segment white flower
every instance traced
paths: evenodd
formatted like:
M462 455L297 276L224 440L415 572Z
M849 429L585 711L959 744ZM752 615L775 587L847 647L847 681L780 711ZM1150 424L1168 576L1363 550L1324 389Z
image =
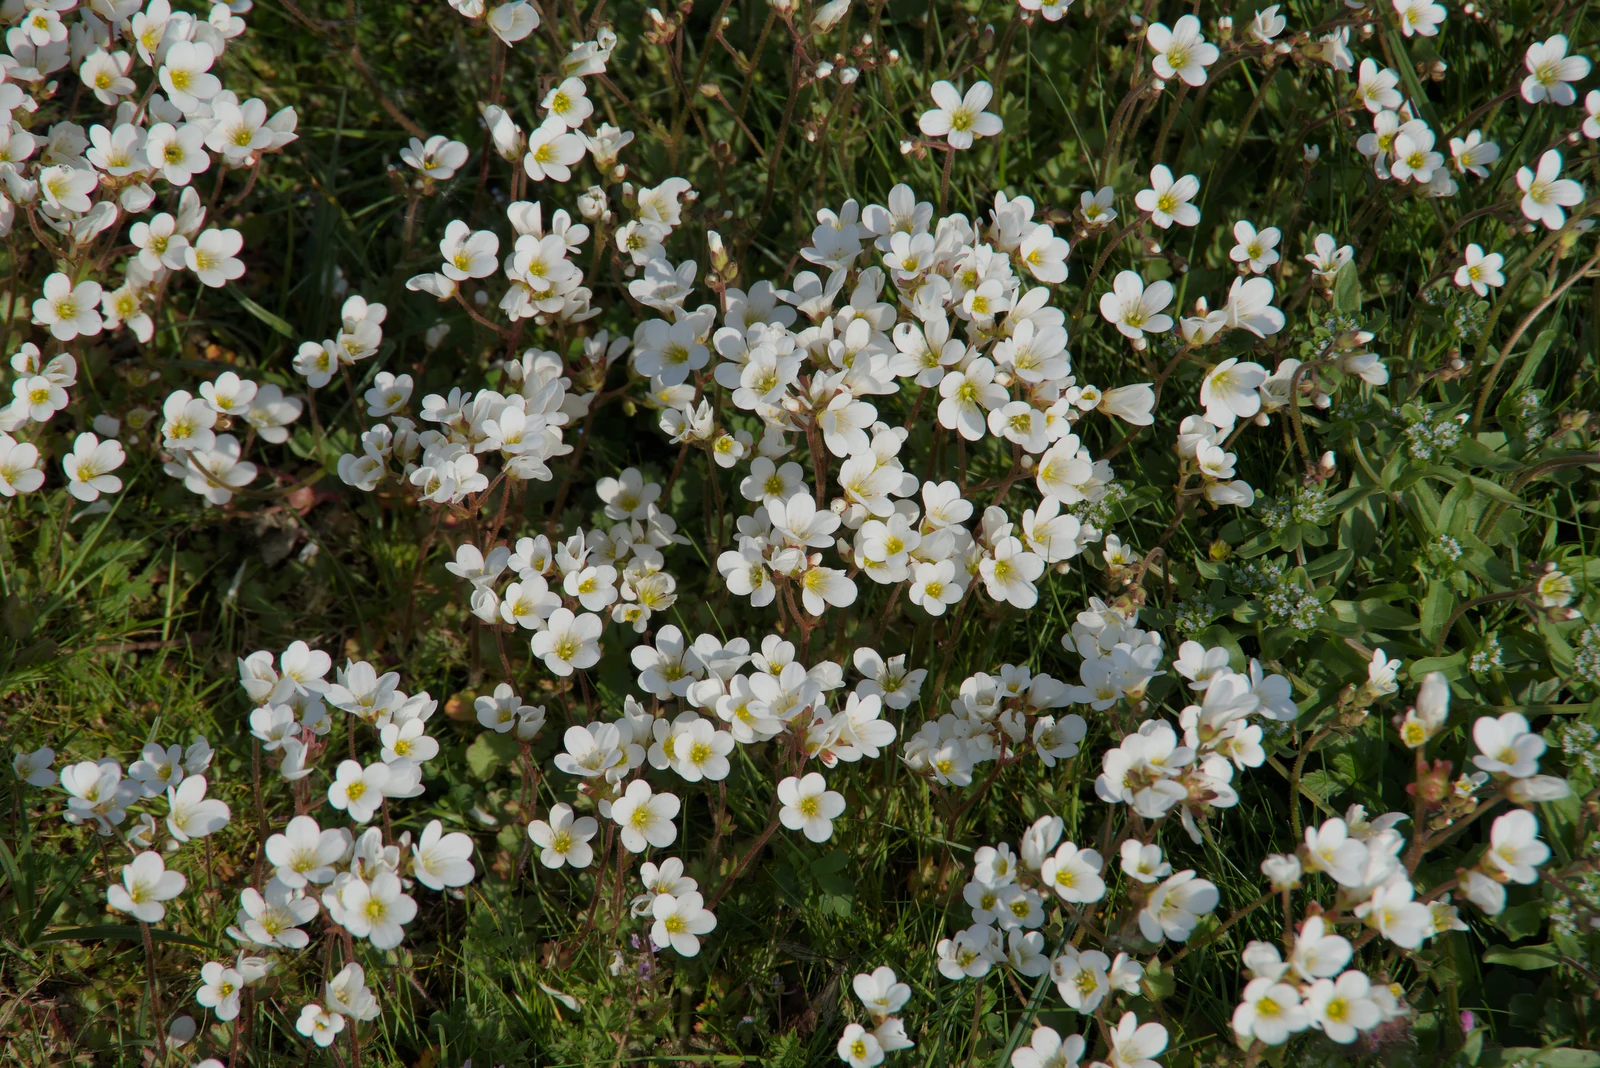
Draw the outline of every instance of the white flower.
M861 1024L852 1023L847 1025L837 1045L838 1056L852 1068L871 1068L882 1063L884 1059L884 1052L875 1035L864 1028Z
M240 895L241 907L236 916L237 927L228 929L230 936L242 941L247 940L259 945L300 949L309 944L309 935L298 928L314 918L319 910L315 899L297 896L295 890L279 879L274 878L268 882L264 893L248 887Z
M1493 142L1485 142L1480 131L1472 130L1466 138L1450 138L1450 146L1453 166L1462 174L1472 174L1479 178L1486 178L1490 174L1489 165L1497 161L1501 153L1499 146Z
M1399 75L1394 71L1379 67L1375 60L1367 58L1360 64L1358 84L1354 95L1373 115L1385 110L1399 110L1405 98L1395 88L1399 81Z
M1493 874L1516 883L1527 885L1536 882L1538 878L1537 868L1549 858L1550 848L1538 838L1539 825L1536 816L1524 809L1518 809L1497 817L1491 829L1490 847L1484 855L1483 866Z
M1261 398L1258 389L1268 378L1268 372L1258 364L1251 362L1240 363L1236 358L1229 358L1214 366L1201 381L1200 402L1205 407L1205 420L1220 429L1231 429L1238 419L1250 419L1260 410Z
M1435 137L1432 131L1425 127L1408 124L1396 136L1393 142L1390 169L1392 177L1399 181L1411 180L1420 185L1426 185L1431 182L1435 171L1443 165L1443 155L1433 150Z
M1404 949L1417 949L1432 930L1432 913L1427 905L1414 901L1414 888L1403 870L1396 880L1376 888L1368 901L1357 906L1354 911L1368 926Z
M185 264L208 287L219 288L242 276L245 270L243 262L236 257L242 246L242 236L238 231L230 229L208 229L202 233L196 241L184 249Z
M1375 649L1368 666L1368 686L1374 693L1387 696L1398 692L1397 675L1402 664L1399 659L1386 657L1382 649Z
M1531 732L1526 718L1519 713L1511 712L1498 717L1486 716L1477 719L1473 726L1473 736L1480 752L1472 758L1473 764L1484 771L1517 779L1527 778L1537 774L1539 757L1545 752L1546 744L1543 738Z
M820 773L812 772L802 777L788 776L778 784L777 794L782 806L779 811L780 823L792 830L800 830L812 842L826 842L832 835L832 822L845 811L845 801L841 794L827 789L824 777Z
M887 966L881 966L870 973L858 973L853 977L852 988L867 1011L877 1020L899 1012L910 999L912 992L908 985L898 981L894 970Z
M415 137L411 138L408 146L401 149L399 154L402 161L419 171L424 177L439 181L447 181L465 164L469 156L469 149L461 142L452 140L442 135L432 135L425 142Z
M1081 1034L1069 1034L1064 1038L1052 1028L1042 1025L1035 1027L1028 1045L1020 1047L1011 1053L1011 1068L1077 1068L1086 1049L1086 1041Z
M1562 157L1559 151L1550 148L1541 156L1536 171L1526 167L1519 168L1516 177L1517 186L1524 192L1520 204L1523 215L1534 222L1541 222L1549 229L1559 229L1567 219L1563 209L1580 204L1584 198L1583 187L1576 181L1559 177L1562 166ZM38 302L34 308L38 316Z
M1063 832L1064 822L1060 817L1044 816L1036 820L1024 834L1020 846L1020 855L1023 862L1030 870L1039 871L1060 840Z
M1165 937L1177 941L1186 941L1201 917L1213 911L1219 900L1218 889L1210 881L1198 878L1193 870L1184 870L1169 877L1151 893L1139 915L1140 932L1148 941L1159 944Z
M1145 332L1164 333L1172 328L1172 319L1162 312L1171 304L1174 292L1172 285L1163 279L1146 286L1136 271L1124 270L1114 278L1112 291L1101 296L1099 305L1102 316L1125 336L1137 341L1142 340Z
M1009 398L1008 392L994 381L995 367L988 358L980 357L969 362L965 369L948 373L939 382L940 399L938 416L941 427L955 430L968 441L975 441L983 437L987 426L986 412L1004 405Z
M949 81L936 81L930 91L936 107L923 113L919 119L919 129L928 137L945 137L952 149L960 150L972 147L975 137L996 136L1004 129L1001 118L984 110L993 97L993 87L986 81L975 82L963 96Z
M1250 221L1242 220L1234 225L1233 232L1237 242L1230 251L1230 259L1234 262L1248 265L1249 270L1255 274L1262 274L1271 266L1279 261L1280 257L1276 249L1281 237L1279 228L1269 227L1258 231Z
M679 812L681 805L679 799L671 793L653 793L649 784L640 778L629 784L622 797L612 803L611 818L621 829L620 838L623 846L631 852L639 853L651 846L662 848L676 840L677 830L672 820Z
M102 332L103 322L99 310L103 290L97 282L86 280L73 285L67 275L57 272L47 277L43 289L43 297L33 302L33 323L48 327L52 336L62 341L70 341L79 336L93 336Z
M1308 870L1324 872L1342 886L1360 886L1368 852L1362 843L1350 837L1345 820L1333 817L1317 827L1306 827L1304 833L1306 856L1305 866Z
M1536 104L1546 101L1561 106L1571 106L1576 100L1576 93L1569 83L1581 80L1590 73L1591 63L1585 56L1567 56L1569 42L1565 35L1556 34L1542 42L1530 43L1525 56L1525 65L1529 73L1521 84L1521 96L1527 103Z
M1136 881L1147 884L1152 884L1172 873L1171 864L1164 860L1159 845L1142 843L1136 839L1129 838L1123 842L1120 851L1122 871Z
M39 788L47 787L55 784L56 776L51 767L55 754L52 748L43 747L30 753L18 750L14 753L13 770L18 780Z
M1321 978L1313 984L1304 1001L1304 1006L1310 1025L1321 1030L1333 1041L1343 1044L1352 1043L1360 1032L1374 1029L1384 1018L1377 1002L1371 998L1372 986L1369 979L1359 971L1347 970L1335 979Z
M1112 206L1116 190L1111 186L1104 186L1095 192L1084 191L1080 195L1080 213L1089 225L1095 227L1105 227L1116 219L1117 213Z
M1271 43L1286 27L1286 18L1280 14L1280 5L1274 4L1256 12L1248 32L1260 43Z
M271 835L265 845L266 858L275 866L275 877L289 887L302 888L309 883L325 883L331 881L335 875L334 866L349 852L352 842L349 832L342 829L321 830L316 820L309 816L298 816L290 820L283 833Z
M1077 904L1093 903L1104 897L1107 888L1101 874L1103 859L1095 849L1082 849L1070 842L1063 842L1055 852L1041 867L1041 879L1064 901Z
M1407 37L1417 34L1428 37L1437 35L1439 26L1447 16L1447 11L1442 5L1428 0L1392 0L1393 6L1398 16L1402 33Z
M441 269L446 277L456 282L485 277L496 273L500 266L498 261L499 237L491 231L485 230L475 232L462 220L452 220L447 226L439 247L444 262Z
M1033 583L1043 574L1045 563L1039 556L1025 550L1021 541L1013 537L1003 538L992 556L983 557L979 568L987 593L998 603L1009 603L1018 608L1029 609L1037 602L1037 590Z
M1464 264L1455 271L1454 280L1457 286L1465 288L1470 287L1480 297L1486 297L1489 289L1501 287L1506 280L1500 270L1504 258L1498 253L1485 253L1477 243L1467 245Z
M1268 1046L1283 1045L1291 1035L1304 1030L1310 1025L1310 1018L1297 989L1289 984L1265 978L1252 980L1245 988L1241 1002L1233 1014L1232 1026L1241 1039L1256 1039Z
M328 1010L362 1021L376 1019L380 1012L376 998L364 981L366 972L361 965L352 961L346 964L334 978L326 982L324 989Z
M159 73L159 80L173 104L186 114L191 114L198 110L201 101L212 99L222 90L222 83L215 75L208 73L217 55L209 44L179 40L167 47Z
M207 782L203 775L193 775L186 778L176 787L168 789L169 814L166 821L169 832L180 843L195 837L204 837L226 826L230 818L230 809L220 800L206 798Z
M363 823L369 822L383 802L391 773L389 766L382 763L374 763L364 767L355 760L345 760L336 768L335 779L327 790L329 805L346 812L354 822Z
M1126 1012L1110 1034L1109 1068L1159 1068L1155 1058L1165 1050L1168 1042L1168 1033L1163 1025L1152 1022L1141 1025L1133 1012Z
M431 820L413 848L413 874L417 881L434 890L464 886L474 878L475 872L470 860L473 849L473 841L468 835L459 832L443 833L441 820Z
M182 873L167 871L159 852L142 852L135 856L132 862L122 868L122 885L113 884L105 890L108 907L115 911L125 913L144 923L158 923L165 917L166 908L163 903L176 897L184 891L188 883Z
M1466 897L1475 904L1486 914L1492 916L1497 915L1505 909L1506 891L1502 883L1478 870L1473 869L1465 872L1462 877L1461 886Z
M1302 979L1309 980L1333 976L1341 971L1352 955L1352 946L1347 939L1330 931L1321 916L1313 916L1302 924L1296 936L1289 966Z
M692 890L677 896L665 893L656 896L650 908L654 921L650 934L652 943L661 948L670 947L681 956L690 957L697 955L700 948L700 936L714 930L717 924L716 915L703 908L703 899L698 891Z
M1261 871L1268 880L1273 890L1281 891L1298 887L1302 870L1302 866L1298 858L1292 854L1270 854L1260 863Z
M551 613L546 628L533 634L530 643L534 655L541 657L551 672L562 677L570 676L574 670L583 670L594 666L600 660L599 636L604 625L599 616L587 612L576 616L568 609L562 606Z
M581 126L593 112L593 102L587 98L585 83L578 77L568 77L550 89L540 104L548 110L550 116L558 120L568 128L575 129Z
M41 423L49 421L56 412L66 407L70 398L65 388L45 375L22 375L14 382L12 387L14 400L9 410L17 420L25 419Z
M1304 257L1311 265L1318 276L1330 284L1341 268L1353 259L1353 247L1348 245L1338 246L1335 238L1331 234L1323 233L1317 235L1313 242L1313 251Z
M1086 1015L1093 1014L1110 991L1108 972L1111 960L1104 953L1093 950L1080 951L1068 945L1061 954L1051 962L1051 977L1056 984L1058 993L1069 1008Z
M1205 41L1199 19L1193 15L1183 15L1170 29L1162 23L1153 23L1146 29L1146 41L1156 54L1151 64L1157 76L1165 81L1180 78L1191 87L1198 87L1206 81L1206 68L1216 62L1219 57L1219 49Z
M1157 164L1151 169L1149 177L1150 187L1139 192L1134 199L1141 211L1149 213L1153 224L1165 230L1175 222L1182 226L1196 226L1200 219L1200 210L1190 202L1199 191L1200 183L1198 178L1191 174L1175 180L1169 168L1162 164Z
M296 1031L302 1035L312 1039L319 1047L330 1047L346 1026L346 1017L340 1013L326 1011L322 1005L315 1003L304 1005L296 1024Z
M324 904L328 905L330 896L334 896L340 912L335 919L355 937L369 939L373 947L381 950L394 949L402 942L404 934L403 926L415 918L417 907L414 899L404 893L399 877L390 871L381 870L368 882L353 876L340 888L324 891Z
M586 143L583 137L570 132L568 125L553 114L529 135L526 154L523 158L524 170L533 181L551 180L559 182L569 181L572 174L571 168L581 161L586 150Z
M990 927L975 925L957 933L954 938L942 939L936 946L939 972L948 979L978 978L987 975L999 958L999 931Z
M593 860L593 848L588 844L598 831L598 822L593 818L587 816L575 819L573 809L565 803L559 803L551 808L549 822L537 820L528 823L527 832L530 840L541 848L541 863L550 868L559 868L568 863L574 868L586 868Z
M229 1021L237 1017L241 1007L241 997L245 982L240 972L216 962L209 962L202 966L200 977L201 985L194 998L198 1004L212 1009L218 1020Z
M79 501L92 502L103 493L115 493L122 489L122 480L111 473L121 467L126 458L121 444L114 440L101 441L94 433L86 432L76 436L72 453L63 459L62 464L67 480L67 491Z
M524 0L510 0L493 8L487 15L486 24L492 32L508 45L521 41L541 25L540 15L534 5Z

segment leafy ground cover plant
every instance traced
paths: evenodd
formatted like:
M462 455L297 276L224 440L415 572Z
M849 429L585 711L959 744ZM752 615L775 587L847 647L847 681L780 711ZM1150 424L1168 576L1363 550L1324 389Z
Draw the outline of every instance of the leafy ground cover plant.
M307 3L25 0L1 6L7 404L0 411L0 693L15 754L0 865L6 1053L19 1064L766 1064L1089 1066L1320 1064L1598 1065L1600 554L1596 548L1596 154L1600 117L1586 5L1374 4L769 4Z

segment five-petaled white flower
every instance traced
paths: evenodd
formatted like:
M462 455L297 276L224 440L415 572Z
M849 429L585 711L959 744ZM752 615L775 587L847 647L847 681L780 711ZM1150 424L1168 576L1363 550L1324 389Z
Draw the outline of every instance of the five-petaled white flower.
M949 81L934 82L930 92L936 107L924 112L919 119L919 129L930 138L945 137L952 149L960 150L972 147L975 138L998 135L1004 127L1001 118L984 110L993 98L994 88L986 81L975 82L963 96Z

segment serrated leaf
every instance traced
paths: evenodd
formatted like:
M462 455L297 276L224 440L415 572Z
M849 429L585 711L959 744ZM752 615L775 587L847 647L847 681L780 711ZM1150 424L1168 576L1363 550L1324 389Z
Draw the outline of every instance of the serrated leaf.
M1302 785L1321 800L1327 802L1343 793L1348 786L1336 775L1328 771L1319 769L1306 774L1301 778Z
M502 764L508 763L517 756L518 744L508 735L501 735L491 731L484 731L468 748L466 754L469 769L474 776L480 779L490 779Z

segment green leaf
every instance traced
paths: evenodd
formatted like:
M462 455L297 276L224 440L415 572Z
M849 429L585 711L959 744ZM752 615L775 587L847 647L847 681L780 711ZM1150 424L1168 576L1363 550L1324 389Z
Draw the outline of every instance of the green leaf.
M1307 577L1313 579L1323 578L1336 572L1355 558L1352 549L1343 548L1322 555L1311 561L1306 565L1305 572Z
M296 333L293 327L286 321L239 292L236 287L229 287L229 291L233 293L240 304L248 313L284 337L293 339Z
M1600 1068L1600 1052L1560 1047L1543 1049L1532 1047L1508 1047L1506 1048L1484 1050L1478 1062L1479 1068L1511 1068L1515 1065L1533 1065L1542 1068Z
M1454 453L1455 458L1473 466L1485 468L1499 472L1514 471L1519 469L1521 465L1513 458L1498 453L1477 439L1469 437L1463 437L1456 447Z
M1448 584L1441 581L1430 582L1421 606L1421 633L1426 640L1437 643L1444 638L1444 628L1454 608L1455 600Z
M1524 503L1519 497L1505 489L1498 484L1476 476L1468 476L1467 481L1477 490L1497 501L1509 505L1520 506Z
M1466 651L1459 651L1448 656L1420 658L1412 662L1407 669L1409 677L1418 681L1429 672L1441 672L1450 680L1461 678L1465 673L1467 655Z
M142 942L142 934L139 926L134 924L118 925L113 924L69 929L50 932L35 940L35 944L66 941L85 941L118 940ZM213 945L193 937L157 928L150 928L151 938L155 941L184 945L208 951L215 949Z
M1303 787L1325 802L1337 797L1347 789L1346 783L1333 773L1321 769L1305 774L1301 779Z
M1370 597L1357 602L1338 600L1330 601L1329 608L1335 617L1343 621L1356 623L1378 631L1415 630L1419 625L1417 619L1408 612L1390 605L1374 597Z
M1354 262L1350 261L1341 266L1335 278L1333 293L1333 301L1335 310L1342 313L1350 313L1359 312L1361 305L1361 297L1358 273Z
M1485 963L1503 965L1524 970L1537 970L1555 967L1560 961L1560 954L1552 946L1547 944L1515 948L1503 946L1491 946L1485 951L1483 959Z
M467 749L466 756L471 774L480 779L490 779L502 765L509 763L516 758L519 746L509 733L505 735L485 730Z
M1530 937L1538 933L1543 925L1544 913L1544 902L1537 900L1533 900L1504 910L1493 922L1510 938L1515 941Z
M1555 340L1561 335L1557 328L1549 328L1539 333L1526 353L1515 377L1505 393L1508 398L1513 397L1531 382Z
M1176 979L1172 968L1162 969L1156 964L1151 964L1146 968L1141 983L1143 990L1152 1001L1158 1001L1173 994L1176 988Z

